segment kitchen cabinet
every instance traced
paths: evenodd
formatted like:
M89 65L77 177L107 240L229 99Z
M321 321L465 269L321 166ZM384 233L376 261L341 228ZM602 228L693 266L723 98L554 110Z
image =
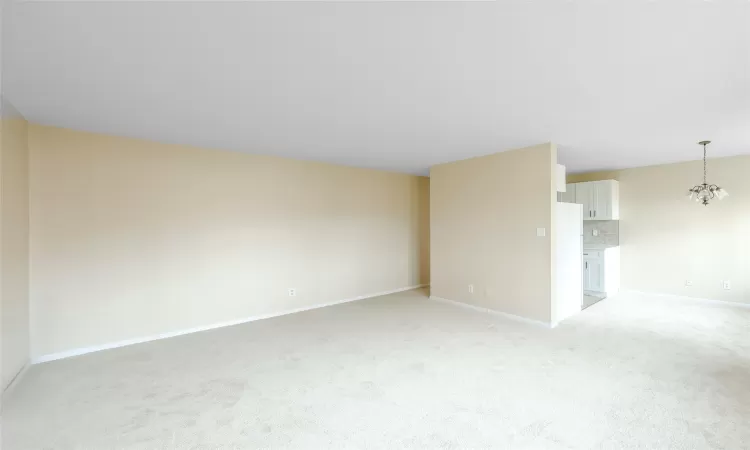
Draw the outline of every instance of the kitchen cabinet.
M614 180L604 180L599 181L567 184L567 190L574 194L567 193L558 193L558 201L567 202L571 202L581 204L583 208L583 220L619 220L619 183Z
M594 220L619 220L619 182L612 180L601 181L593 182L593 189L594 194L592 200Z
M556 164L555 179L557 192L566 192L566 169L564 165Z
M557 197L558 195L558 202L569 203L576 203L575 197L576 193L576 183L570 183L566 185L566 191L562 192L558 192Z
M596 293L606 293L608 297L614 295L619 291L620 281L620 256L619 247L612 247L599 250L584 249L583 256L583 287L584 291L590 291Z
M595 192L593 182L586 182L584 183L576 183L576 191L575 202L583 206L583 220L594 220Z
M603 292L604 280L603 259L599 254L599 252L584 251L583 258L584 263L583 274L583 289L586 291Z

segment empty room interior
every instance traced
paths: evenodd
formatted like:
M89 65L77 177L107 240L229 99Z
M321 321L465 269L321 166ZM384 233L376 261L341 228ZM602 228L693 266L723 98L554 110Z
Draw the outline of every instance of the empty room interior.
M737 0L255 1L26 1L0 4L0 340L0 449L102 449L750 449L750 2Z

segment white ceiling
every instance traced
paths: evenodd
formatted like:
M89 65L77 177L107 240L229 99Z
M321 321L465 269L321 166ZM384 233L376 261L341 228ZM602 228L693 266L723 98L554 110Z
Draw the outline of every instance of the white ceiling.
M30 121L76 129L163 141L426 174L433 164L549 141L559 143L561 161L573 172L638 166L701 158L699 140L712 139L709 156L750 154L750 1L688 0L533 1L506 0L494 2L267 2L15 3L5 23L3 88L8 98Z

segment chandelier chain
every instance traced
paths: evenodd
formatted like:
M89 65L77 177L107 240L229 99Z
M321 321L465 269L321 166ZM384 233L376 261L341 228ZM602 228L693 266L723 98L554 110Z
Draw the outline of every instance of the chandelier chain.
M704 185L707 184L707 172L706 165L707 167L706 154L706 143L703 144L704 150L704 155L703 159L704 163Z

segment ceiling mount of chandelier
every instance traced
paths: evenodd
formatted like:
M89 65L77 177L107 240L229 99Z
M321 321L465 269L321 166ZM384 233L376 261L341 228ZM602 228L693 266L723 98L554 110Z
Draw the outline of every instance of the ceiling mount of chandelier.
M704 156L703 154L704 172L704 176L703 183L695 186L689 189L688 198L707 206L711 200L716 199L720 200L729 194L724 189L714 184L707 184L707 177L706 146L712 141L702 141L698 144L703 146Z

